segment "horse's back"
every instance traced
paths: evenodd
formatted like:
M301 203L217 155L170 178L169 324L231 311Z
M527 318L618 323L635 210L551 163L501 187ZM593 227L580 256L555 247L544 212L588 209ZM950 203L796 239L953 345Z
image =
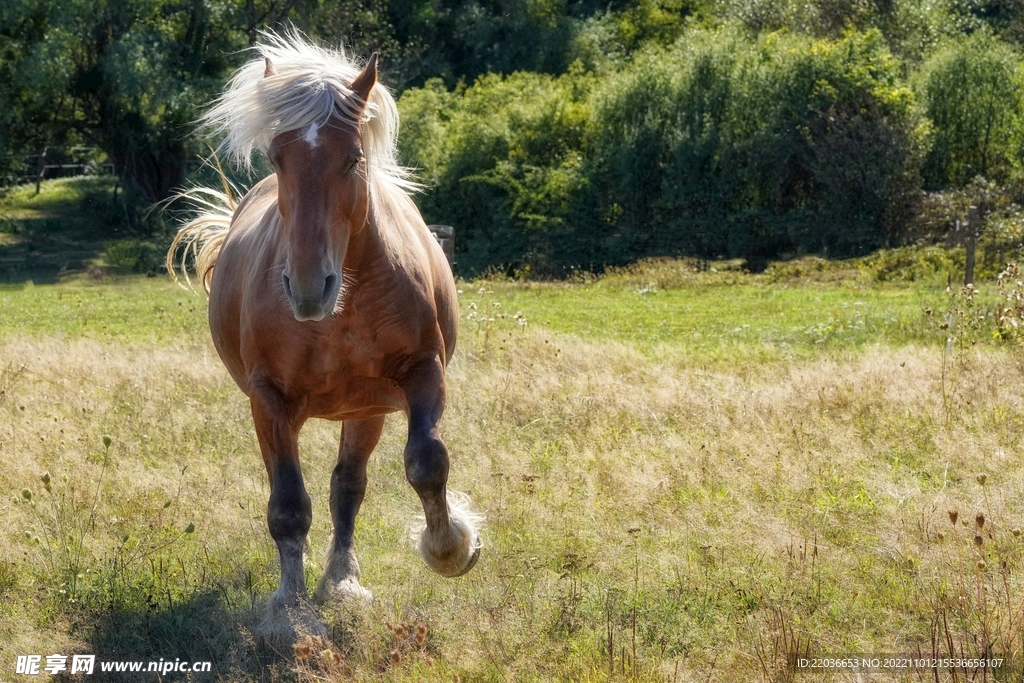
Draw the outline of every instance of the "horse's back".
M415 203L403 192L394 191L391 196L392 207L385 213L391 222L389 234L393 243L392 257L406 273L417 273L416 277L422 280L424 291L436 316L437 325L444 342L444 363L449 362L454 352L458 330L458 317L457 294L451 267L442 249L427 227Z
M247 393L247 372L240 353L242 345L242 309L251 294L254 278L261 263L273 257L271 250L274 243L271 222L276 209L277 195L277 175L271 175L261 181L242 198L234 214L228 234L218 256L210 288L209 321L214 344L236 383Z

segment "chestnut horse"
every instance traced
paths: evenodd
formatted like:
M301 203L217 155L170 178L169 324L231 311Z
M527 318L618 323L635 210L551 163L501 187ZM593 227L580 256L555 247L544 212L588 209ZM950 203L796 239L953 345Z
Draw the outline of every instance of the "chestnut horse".
M180 230L167 256L171 273L181 246L194 258L194 267L209 295L209 321L214 344L231 377L250 400L253 419L269 480L268 527L280 553L281 577L260 630L270 640L287 643L302 634L324 632L308 599L303 573L303 553L311 520L311 505L300 468L297 434L311 417L343 421L339 455L329 484L334 534L324 574L313 597L320 602L342 594L370 595L359 584L360 572L353 545L354 520L365 495L367 460L380 438L386 414L402 411L409 419L404 458L406 476L422 503L425 525L416 536L417 549L430 568L447 578L463 575L476 564L479 554L478 516L468 510L465 496L446 492L450 456L437 430L446 401L445 369L455 349L458 322L457 299L451 268L406 191L415 187L396 159L397 109L390 93L377 82L377 54L360 70L341 53L312 46L296 33L285 36L268 33L256 48L257 58L240 68L200 123L225 138L219 149L247 169L254 150L265 153L277 171L256 184L235 207L227 194L198 190L225 199L229 208L199 216Z

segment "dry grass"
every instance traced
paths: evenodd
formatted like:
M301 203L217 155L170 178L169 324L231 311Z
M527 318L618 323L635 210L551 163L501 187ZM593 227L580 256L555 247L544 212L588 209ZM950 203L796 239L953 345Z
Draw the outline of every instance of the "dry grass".
M357 543L366 586L377 595L373 604L326 609L333 640L281 657L258 650L247 635L259 600L276 583L276 567L264 519L267 490L246 404L207 343L157 346L22 338L0 343L0 479L6 523L0 541L0 678L8 677L15 653L93 652L103 659L214 658L222 680L607 680L787 680L786 659L796 653L895 653L984 647L1021 658L1022 543L1012 529L1023 526L1024 474L1020 459L1024 396L1019 360L1007 351L977 348L957 357L956 392L943 391L942 349L916 346L823 352L807 360L700 365L681 359L670 344L654 354L612 341L594 342L519 325L509 317L466 329L450 373L450 400L442 430L453 456L452 487L469 493L488 517L481 562L464 580L441 580L426 569L406 539L417 505L402 472L403 420L393 417L371 463L370 489L358 522ZM304 470L315 505L308 578L313 586L330 531L326 503L339 427L318 421L303 431ZM973 542L976 513L987 515L982 548ZM971 527L950 525L951 508Z

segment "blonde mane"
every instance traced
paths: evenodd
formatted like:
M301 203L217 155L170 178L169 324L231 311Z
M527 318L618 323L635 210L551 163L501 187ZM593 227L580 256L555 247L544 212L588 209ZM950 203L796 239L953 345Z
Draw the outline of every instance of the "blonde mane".
M360 120L362 143L367 162L368 178L372 186L375 180L385 180L405 190L414 190L417 186L410 178L410 171L399 164L397 151L398 113L394 98L386 87L377 82L366 105L349 87L362 69L341 50L331 50L312 44L295 28L282 35L269 31L262 32L262 42L255 46L256 57L240 68L229 81L225 90L198 122L200 127L215 136L224 136L217 151L245 170L252 170L252 151L266 152L274 137L282 133L312 126L321 127L337 116ZM272 63L275 73L266 76L266 59Z

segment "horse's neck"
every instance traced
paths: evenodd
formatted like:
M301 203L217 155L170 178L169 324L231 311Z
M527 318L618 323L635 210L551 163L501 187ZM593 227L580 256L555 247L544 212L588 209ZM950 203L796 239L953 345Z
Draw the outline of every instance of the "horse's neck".
M377 211L375 206L376 202L371 199L368 213L365 222L361 226L353 228L350 234L349 241L346 252L345 269L351 272L357 272L376 267L385 260L387 256L389 239L388 226L382 219L381 212Z

